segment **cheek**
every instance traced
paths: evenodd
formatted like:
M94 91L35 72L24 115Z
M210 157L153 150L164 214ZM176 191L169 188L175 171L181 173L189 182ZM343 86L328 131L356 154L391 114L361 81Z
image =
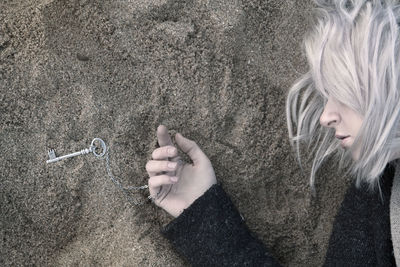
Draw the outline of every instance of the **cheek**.
M358 134L360 130L362 125L363 119L358 116L354 119L353 124L354 122L354 128L355 134Z
M345 118L347 118L346 120L346 124L350 132L348 133L351 135L355 138L359 131L362 125L363 119L363 117L356 112L350 109L345 111L342 116Z

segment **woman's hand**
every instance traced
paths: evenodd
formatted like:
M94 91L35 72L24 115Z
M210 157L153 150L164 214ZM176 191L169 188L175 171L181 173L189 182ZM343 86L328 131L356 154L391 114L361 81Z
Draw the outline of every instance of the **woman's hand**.
M150 177L148 183L151 197L156 205L162 208L174 217L178 217L184 209L188 208L194 201L208 190L212 185L216 183L216 179L214 171L210 161L194 141L189 140L178 133L175 137L176 142L181 150L189 156L194 164L185 163L178 154L178 149L174 147L167 129L164 125L160 125L157 130L158 143L160 147L154 150L152 154L153 160L148 161L146 165L146 169Z

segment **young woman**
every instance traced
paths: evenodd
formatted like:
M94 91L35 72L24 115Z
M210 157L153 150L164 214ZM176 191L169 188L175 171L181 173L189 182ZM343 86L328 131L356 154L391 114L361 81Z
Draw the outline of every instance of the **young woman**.
M314 159L310 178L312 188L316 171L327 157L333 156L340 161L340 167L348 170L354 178L354 183L348 190L335 220L325 261L326 266L395 266L397 262L400 266L400 166L397 167L400 148L400 130L398 125L400 117L400 37L399 33L400 7L395 1L371 0L327 0L317 2L317 20L313 29L306 37L304 43L310 70L294 84L288 93L286 106L289 137L292 145L296 150L301 167L299 148L301 141L313 147ZM164 209L176 218L162 232L191 264L198 266L272 266L279 265L263 244L249 231L235 207L217 182L211 162L195 143L179 134L175 136L176 143L182 151L188 154L194 164L182 162L165 126L160 125L157 131L159 146L146 166L149 176L150 194L155 204Z

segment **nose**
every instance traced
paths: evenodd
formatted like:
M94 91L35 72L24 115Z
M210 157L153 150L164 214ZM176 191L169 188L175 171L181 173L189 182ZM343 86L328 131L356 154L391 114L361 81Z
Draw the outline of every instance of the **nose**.
M340 122L340 116L338 107L335 101L330 97L329 97L327 102L324 108L323 112L320 117L320 124L325 127L332 127Z

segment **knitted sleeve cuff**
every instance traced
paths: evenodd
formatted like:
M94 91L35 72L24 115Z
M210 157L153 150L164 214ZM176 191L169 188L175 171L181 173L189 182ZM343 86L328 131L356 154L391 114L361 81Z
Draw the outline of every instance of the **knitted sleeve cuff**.
M193 266L280 266L273 258L269 256L267 251L263 244L258 239L254 237L245 224L241 216L226 193L219 184L215 184L205 194L196 200L189 208L184 210L181 215L174 220L162 230L162 234L174 245L175 249L189 261Z

